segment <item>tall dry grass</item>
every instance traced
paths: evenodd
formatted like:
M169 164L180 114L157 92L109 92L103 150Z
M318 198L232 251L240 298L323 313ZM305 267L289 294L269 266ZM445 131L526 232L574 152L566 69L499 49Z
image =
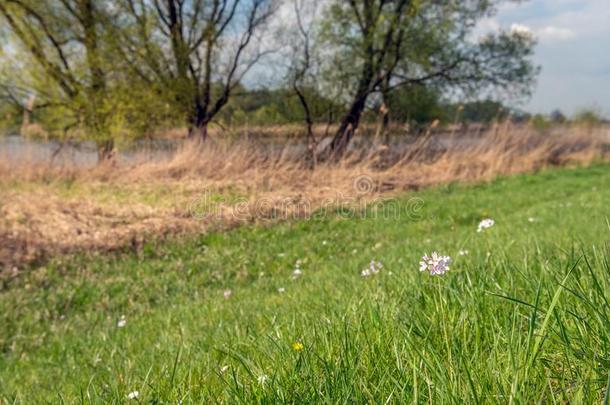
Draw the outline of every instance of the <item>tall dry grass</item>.
M138 249L144 240L180 233L205 232L212 227L233 226L242 222L266 219L279 213L281 218L304 213L287 211L300 209L300 204L286 204L286 200L306 202L308 212L342 198L352 201L369 201L377 197L454 181L467 182L487 181L496 176L535 171L550 166L587 164L610 157L610 131L606 128L566 127L550 132L541 132L527 126L504 123L476 133L425 134L384 145L374 140L356 139L360 146L352 149L339 161L320 164L311 171L296 146L270 147L251 140L225 141L217 135L202 147L186 143L170 158L159 161L141 161L137 164L111 162L91 169L70 165L54 166L41 162L0 162L0 181L3 191L0 197L0 264L9 269L59 253L86 250Z

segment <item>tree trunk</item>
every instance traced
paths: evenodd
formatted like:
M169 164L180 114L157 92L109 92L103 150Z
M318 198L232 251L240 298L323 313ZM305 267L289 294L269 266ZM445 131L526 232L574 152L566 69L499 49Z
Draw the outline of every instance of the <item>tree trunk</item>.
M335 134L333 139L325 151L325 157L340 157L345 151L359 125L360 120L365 108L367 99L372 90L371 87L374 75L374 70L371 60L363 68L361 77L359 81L358 89L348 111L343 117L338 129Z
M208 131L209 119L206 119L206 114L204 109L199 99L195 99L195 107L190 120L189 121L188 138L193 139L197 138L197 140L201 143L205 142L208 136Z
M309 169L314 170L317 164L317 147L318 143L316 138L313 132L313 124L308 122L307 126L308 146L309 160L310 162Z
M327 148L326 154L329 157L339 157L344 153L347 147L359 125L360 120L365 107L366 96L361 96L354 102L352 104L348 112L344 115L338 128L331 142Z
M199 124L197 128L199 137L199 141L202 145L207 139L208 135L208 122L203 122Z
M385 103L382 106L381 112L382 116L381 131L382 141L384 145L389 146L390 142L390 133L389 129L390 121L390 112Z
M98 158L98 164L102 164L102 163L110 161L114 156L114 142L111 138L110 140L100 141L97 142Z

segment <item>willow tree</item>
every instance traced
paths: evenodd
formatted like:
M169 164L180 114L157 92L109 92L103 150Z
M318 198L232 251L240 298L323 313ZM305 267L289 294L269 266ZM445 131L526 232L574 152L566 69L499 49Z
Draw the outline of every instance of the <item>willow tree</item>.
M201 141L206 139L210 123L228 102L234 89L238 86L246 74L258 61L265 52L260 45L259 37L274 10L274 0L116 0L121 10L115 23L121 35L117 45L130 67L140 79L157 87L160 94L172 103L188 124L190 135L199 134Z
M111 65L104 54L101 36L104 9L101 1L91 0L1 0L0 5L0 17L6 22L12 36L17 39L16 45L36 66L37 71L28 78L18 78L23 84L22 90L38 95L38 104L42 106L52 106L72 116L65 117L66 127L82 126L98 143L99 156L102 160L108 157L113 148L113 139L109 136L104 105L107 91L108 69Z
M329 83L339 83L348 90L342 94L346 101L347 109L327 150L328 155L336 155L343 152L357 129L372 94L391 91L402 86L429 86L446 91L457 90L466 93L480 92L494 89L523 94L528 92L536 76L537 68L530 62L535 42L532 36L520 30L494 33L478 39L473 36L478 20L493 15L500 0L332 0L324 19L320 40L325 44L326 52L332 55L327 64L326 77Z

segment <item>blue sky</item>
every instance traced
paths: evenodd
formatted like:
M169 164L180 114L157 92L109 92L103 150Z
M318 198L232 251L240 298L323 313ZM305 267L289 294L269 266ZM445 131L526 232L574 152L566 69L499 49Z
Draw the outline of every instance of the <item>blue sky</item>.
M610 0L530 0L525 2L507 3L500 7L499 13L493 18L483 21L481 25L485 29L510 28L514 23L528 27L538 39L535 62L543 68L532 98L521 106L530 111L546 113L558 107L566 113L571 114L583 108L593 107L610 117Z

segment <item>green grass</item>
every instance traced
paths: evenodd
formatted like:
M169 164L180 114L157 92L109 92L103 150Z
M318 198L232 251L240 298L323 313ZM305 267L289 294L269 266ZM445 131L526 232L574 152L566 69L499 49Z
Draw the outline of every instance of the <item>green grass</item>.
M0 295L0 402L125 402L130 391L139 390L139 401L149 403L271 402L520 403L544 402L603 403L610 377L610 224L610 166L600 165L588 169L554 170L531 176L517 176L474 187L450 185L399 198L401 216L386 219L369 211L365 217L336 212L328 217L264 227L255 226L147 247L138 255L60 259L15 279ZM440 278L417 271L420 256L435 249L454 258L451 271ZM384 262L382 273L367 279L359 274L372 258ZM475 232L479 220L491 216L497 225L483 233ZM295 281L291 277L295 262L300 258L304 275ZM423 206L416 212L413 198L421 199ZM119 329L116 324L123 314L127 324ZM233 290L229 300L222 297L226 289ZM301 352L293 349L295 341L303 344ZM457 255L462 248L471 252L466 256Z

